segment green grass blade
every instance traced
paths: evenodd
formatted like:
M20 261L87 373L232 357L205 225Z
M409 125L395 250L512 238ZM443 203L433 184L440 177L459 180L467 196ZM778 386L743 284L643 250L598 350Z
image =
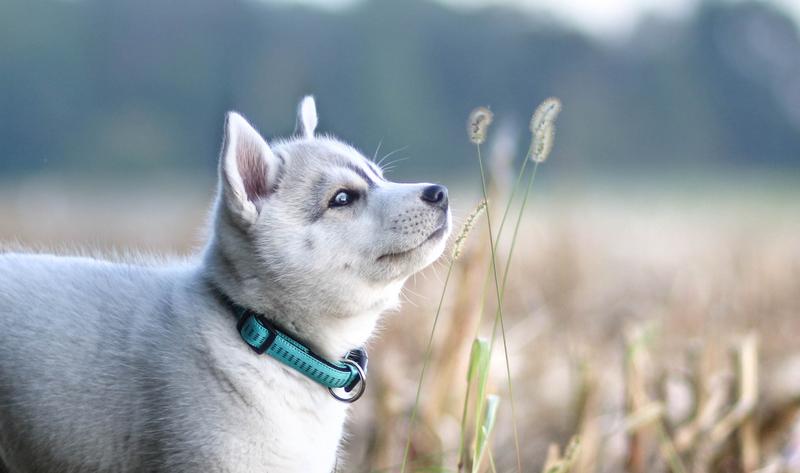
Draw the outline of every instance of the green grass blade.
M490 395L486 397L486 405L484 415L479 426L477 426L476 450L472 468L473 473L476 473L480 467L488 444L488 440L495 424L496 416L499 403L499 397L495 395Z

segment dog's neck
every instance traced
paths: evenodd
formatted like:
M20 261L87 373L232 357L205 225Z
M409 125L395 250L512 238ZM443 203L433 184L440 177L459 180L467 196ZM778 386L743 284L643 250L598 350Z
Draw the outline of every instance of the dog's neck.
M253 259L237 258L225 249L236 246L236 242L213 239L205 250L201 271L203 277L211 286L239 305L264 316L315 352L331 360L342 358L351 349L363 346L374 330L381 312L396 306L398 294L402 286L401 280L379 290L362 291L354 290L354 294L326 294L313 287L288 287L280 278L266 274ZM236 322L232 313L226 313L233 328ZM375 296L368 299L363 297L364 292L370 292Z

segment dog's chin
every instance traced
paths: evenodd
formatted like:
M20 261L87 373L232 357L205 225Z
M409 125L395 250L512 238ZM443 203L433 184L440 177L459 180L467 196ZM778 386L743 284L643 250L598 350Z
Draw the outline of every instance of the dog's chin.
M450 225L448 221L432 233L421 243L416 246L406 250L385 253L377 258L377 263L383 265L392 266L399 277L407 277L416 272L421 270L432 263L441 256L444 249L447 238L450 232Z

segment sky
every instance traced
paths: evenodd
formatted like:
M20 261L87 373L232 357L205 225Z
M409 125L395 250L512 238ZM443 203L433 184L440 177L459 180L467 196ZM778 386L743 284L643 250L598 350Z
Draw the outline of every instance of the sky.
M685 16L691 12L698 0L438 0L456 8L468 8L472 6L499 5L515 5L534 14L542 12L548 13L568 24L594 36L607 37L614 37L630 33L641 18L648 14L654 14L673 18Z
M533 14L546 13L581 31L601 39L614 39L626 36L633 31L641 19L649 15L654 15L669 18L681 18L691 13L701 0L436 0L455 8L462 9L477 8L492 5L514 5ZM343 8L364 0L270 0L281 3L295 3L310 4L332 9ZM800 0L761 0L767 3L776 5L788 12L800 24ZM724 2L735 2L740 0L712 0Z

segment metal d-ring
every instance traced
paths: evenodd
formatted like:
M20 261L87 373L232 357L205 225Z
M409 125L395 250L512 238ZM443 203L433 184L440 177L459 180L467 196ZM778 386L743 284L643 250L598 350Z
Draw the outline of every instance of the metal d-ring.
M342 359L340 362L354 367L357 371L360 381L357 385L358 389L354 395L350 397L344 397L337 395L333 388L328 388L331 395L336 399L342 402L348 403L352 403L358 400L364 393L366 389L366 376L361 366L353 360L347 359Z

